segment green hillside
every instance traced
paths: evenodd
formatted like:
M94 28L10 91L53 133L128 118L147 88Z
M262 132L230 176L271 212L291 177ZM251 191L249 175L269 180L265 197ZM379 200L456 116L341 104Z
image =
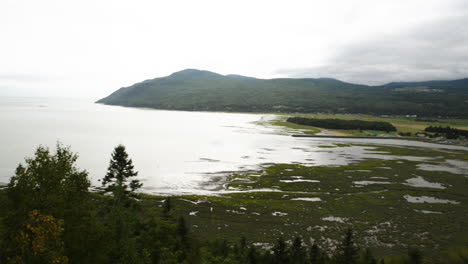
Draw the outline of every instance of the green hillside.
M392 83L382 86L369 86L348 83L333 79L326 78L314 79L310 78L298 79L285 78L277 79L260 79L236 75L222 75L207 71L188 69L167 76L144 81L118 90L107 97L96 102L99 103L135 107L145 107L163 109L202 111L274 112L293 112L356 113L380 115L405 115L459 117L468 117L468 80L426 82L414 83Z

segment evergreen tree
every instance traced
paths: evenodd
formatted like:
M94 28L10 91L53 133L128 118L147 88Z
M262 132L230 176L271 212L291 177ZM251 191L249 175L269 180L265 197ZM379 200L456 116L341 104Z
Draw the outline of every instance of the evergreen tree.
M279 263L283 264L288 262L288 249L285 241L283 238L279 238L273 248L274 258L274 263Z
M417 248L413 247L408 250L408 259L406 262L406 263L411 264L420 264L423 262L422 259L422 254L420 250Z
M359 263L364 264L377 264L377 260L374 257L370 249L368 248L364 251L363 251L360 257Z
M109 255L111 263L134 263L141 260L142 256L138 254L137 245L137 240L134 234L138 221L135 212L134 202L130 198L137 198L136 190L143 186L139 181L131 178L135 177L139 174L134 171L133 161L129 158L123 145L118 145L113 151L107 173L103 179L102 184L106 193L112 193L111 206L107 208L110 211L106 214L108 218L107 222L109 231L111 235L112 239L109 244L110 251Z
M177 225L177 233L179 237L182 244L182 245L187 246L189 241L188 236L189 229L188 228L186 224L185 218L182 216L178 218Z
M248 251L247 254L246 263L249 264L257 264L258 260L257 262L257 253L254 247L252 246L251 246Z
M103 187L104 185L105 192L112 192L117 201L121 201L126 199L130 197L138 197L135 191L141 187L142 183L135 179L131 180L129 179L137 176L139 172L135 172L133 164L132 159L129 159L124 146L119 144L114 150L111 156L111 158L107 173L102 182Z
M171 199L172 198L168 197L164 200L163 205L163 218L168 221L171 216L172 206Z
M310 249L309 258L309 262L312 264L318 264L320 260L320 257L321 253L319 248L317 244L314 243Z
M336 257L336 259L337 263L342 264L356 264L357 262L358 255L359 249L355 243L353 237L353 232L351 228L348 228L345 234L344 238L342 242L338 247L338 251Z
M305 263L306 259L306 251L302 244L302 240L300 237L296 237L293 242L291 249L290 248L291 254L291 263L296 264L300 264Z
M243 235L242 235L239 242L239 246L241 250L245 250L247 247L247 240L245 236Z

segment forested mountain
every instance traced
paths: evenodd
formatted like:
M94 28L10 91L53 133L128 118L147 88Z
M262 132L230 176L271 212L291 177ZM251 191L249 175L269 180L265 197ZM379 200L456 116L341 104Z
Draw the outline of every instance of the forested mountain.
M164 77L147 80L128 87L121 88L107 97L96 102L99 103L135 107L145 107L163 109L203 111L276 112L297 112L356 113L382 115L405 115L459 117L468 117L468 79L449 81L410 82L392 83L381 86L370 86L348 83L329 78L314 79L310 78L296 79L289 78L269 79L260 79L237 75L221 75L213 72L191 69L187 69Z
M410 87L417 88L415 87L430 89L441 89L445 91L458 91L462 93L468 93L467 89L468 87L468 78L456 80L446 81L440 81L442 80L436 81L414 82L394 82L383 85L388 88L403 88Z

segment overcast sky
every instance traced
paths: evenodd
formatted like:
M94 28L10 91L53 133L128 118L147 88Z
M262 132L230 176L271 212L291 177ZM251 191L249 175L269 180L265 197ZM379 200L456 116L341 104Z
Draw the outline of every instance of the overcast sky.
M262 78L291 77L332 77L345 81L366 84L381 84L393 81L405 81L468 78L468 0L367 0L247 1L199 0L195 1L87 0L0 0L0 95L17 96L41 96L102 98L118 88L147 79L169 75L173 72L188 68L204 69L224 74L238 74Z

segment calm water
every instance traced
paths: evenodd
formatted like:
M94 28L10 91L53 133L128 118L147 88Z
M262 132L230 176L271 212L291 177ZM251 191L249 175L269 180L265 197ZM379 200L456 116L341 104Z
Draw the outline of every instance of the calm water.
M215 177L222 177L226 171L256 169L260 164L282 162L286 163L299 162L314 165L340 165L370 157L395 158L373 152L372 148L356 146L324 149L319 145L331 145L337 141L332 140L301 138L294 138L273 128L258 124L259 121L274 118L270 115L169 111L128 108L95 104L91 101L54 99L0 98L0 182L7 182L14 172L15 167L27 157L32 157L35 149L40 144L53 148L56 142L60 141L79 154L78 166L88 171L94 184L98 184L98 180L104 176L113 148L119 144L124 144L144 184L145 191L153 193L208 192L219 185L206 185ZM459 148L459 147L396 140L386 141L367 140L360 143L379 143L428 147ZM406 157L413 160L424 160L416 157Z

